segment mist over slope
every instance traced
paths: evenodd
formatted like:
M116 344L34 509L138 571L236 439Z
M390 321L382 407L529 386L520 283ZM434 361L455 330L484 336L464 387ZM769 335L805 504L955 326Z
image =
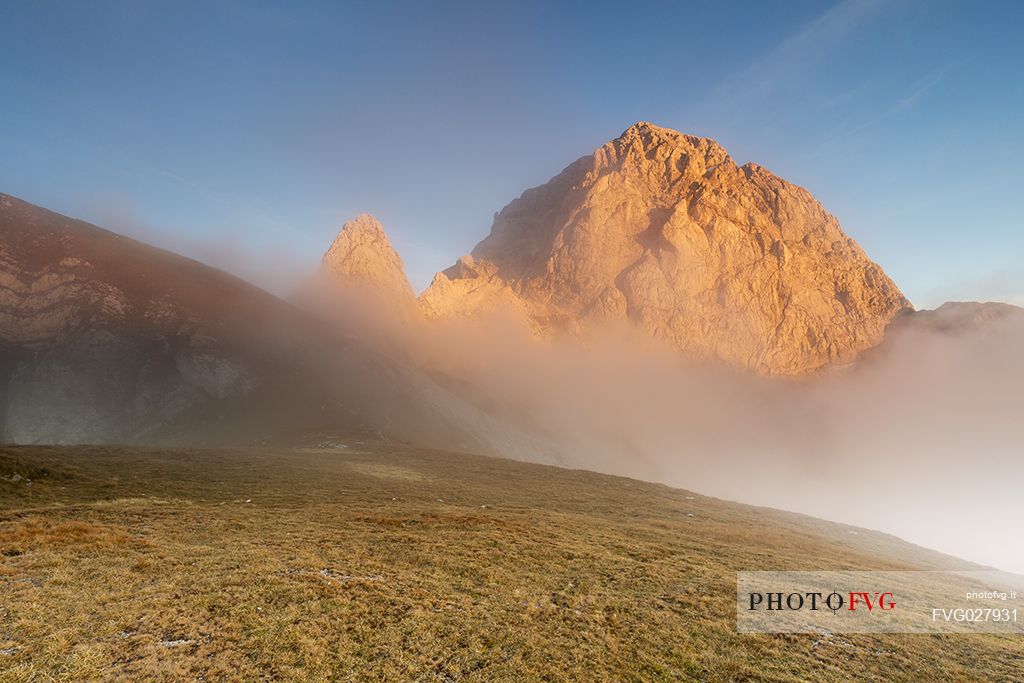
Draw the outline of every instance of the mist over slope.
M851 368L802 379L771 378L688 361L672 348L627 329L613 330L583 346L568 340L539 343L507 320L422 333L423 363L505 425L515 425L532 439L511 441L506 429L489 436L483 424L478 435L507 456L617 474L692 488L710 495L797 511L895 533L914 542L1003 568L1024 572L1024 551L1012 540L1024 510L1019 484L1024 478L1024 429L1020 421L1020 387L1024 385L1024 310L1012 308L1000 318L937 333L931 320L947 311L912 313L893 325L885 342ZM978 309L984 305L960 304L958 309Z
M318 430L334 432L389 430L393 435L448 443L461 438L459 428L424 409L425 403L416 399L402 368L365 346L351 332L327 325L250 284L203 264L37 207L7 195L0 195L0 436L15 443L210 442L244 442L291 437Z

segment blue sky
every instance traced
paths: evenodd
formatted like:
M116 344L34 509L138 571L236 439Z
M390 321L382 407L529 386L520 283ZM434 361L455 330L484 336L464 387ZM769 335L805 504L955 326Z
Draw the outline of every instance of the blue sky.
M297 274L313 267L345 219L371 211L383 221L417 289L488 233L494 211L640 119L719 140L738 162L755 161L812 191L921 308L950 299L1000 299L1024 304L1024 3L939 0L845 0L841 2L602 3L284 2L64 2L5 0L0 23L0 190L226 267L280 293Z

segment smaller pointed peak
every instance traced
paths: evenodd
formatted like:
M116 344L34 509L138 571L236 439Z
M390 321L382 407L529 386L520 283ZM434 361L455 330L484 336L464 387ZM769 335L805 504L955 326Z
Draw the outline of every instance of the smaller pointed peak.
M368 249L387 252L392 250L391 244L382 224L371 214L363 213L344 223L324 257L324 262L343 260L354 250L361 250Z
M322 270L338 280L369 286L387 295L407 302L414 299L414 294L405 274L402 260L390 243L382 225L375 217L369 214L362 214L345 223L322 260Z
M346 222L343 226L338 237L347 234L351 236L358 234L367 234L378 235L382 237L386 240L387 238L383 227L379 220L371 214L367 213L361 213L353 219Z
M372 214L363 213L344 223L324 257L324 264L346 265L353 255L372 253L378 254L387 260L400 263L400 259L393 249L382 225Z

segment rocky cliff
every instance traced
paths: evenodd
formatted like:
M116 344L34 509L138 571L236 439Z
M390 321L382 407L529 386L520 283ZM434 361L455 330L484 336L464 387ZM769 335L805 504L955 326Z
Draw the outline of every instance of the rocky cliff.
M641 122L589 155L578 160L545 185L528 190L497 214L489 236L452 267L438 274L419 302L427 317L465 316L504 307L524 314L539 333L579 332L608 321L628 321L690 354L769 374L800 374L848 361L880 340L890 319L911 306L896 286L807 191L752 163L740 166L713 140L686 135Z

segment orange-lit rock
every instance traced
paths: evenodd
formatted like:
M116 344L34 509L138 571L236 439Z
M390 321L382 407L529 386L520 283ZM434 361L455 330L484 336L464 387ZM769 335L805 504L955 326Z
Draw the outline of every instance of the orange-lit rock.
M524 312L539 333L578 332L605 321L628 321L690 354L770 374L800 374L850 360L879 341L890 319L911 306L896 286L807 191L752 163L740 166L713 140L688 135L640 122L590 155L579 159L545 185L528 190L498 213L489 235L455 265L439 274L420 298L421 311L433 318L472 315L503 306Z

